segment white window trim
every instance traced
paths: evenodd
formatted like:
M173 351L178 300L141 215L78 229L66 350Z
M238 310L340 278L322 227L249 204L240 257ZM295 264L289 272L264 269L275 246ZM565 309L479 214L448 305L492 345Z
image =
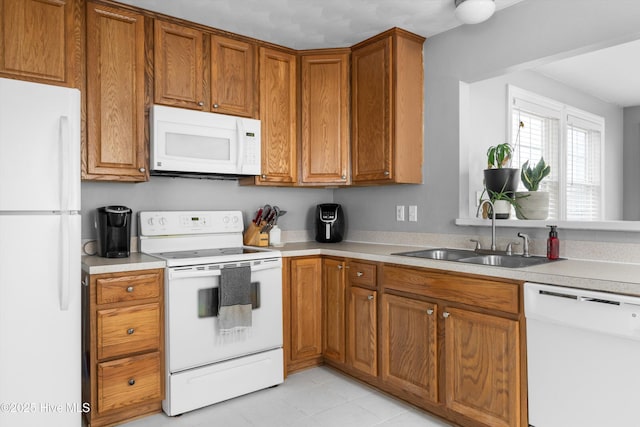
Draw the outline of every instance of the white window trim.
M600 141L600 153L601 157L600 166L600 176L601 188L606 188L605 185L606 176L604 172L605 158L605 121L603 117L591 113L562 103L557 101L509 84L507 86L507 107L506 128L505 133L508 137L509 142L513 147L516 142L513 137L511 130L513 129L513 111L517 98L529 105L526 106L534 112L539 112L542 114L549 114L550 111L556 114L560 121L560 130L559 141L561 153L561 158L566 158L567 142L567 132L568 116L571 115L577 119L594 124L593 128L598 130L601 134ZM604 191L600 192L599 214L600 218L604 218ZM560 213L564 216L566 208L566 197L560 198ZM559 172L559 179L563 181L567 178L564 169ZM567 183L562 183L561 188L565 188Z

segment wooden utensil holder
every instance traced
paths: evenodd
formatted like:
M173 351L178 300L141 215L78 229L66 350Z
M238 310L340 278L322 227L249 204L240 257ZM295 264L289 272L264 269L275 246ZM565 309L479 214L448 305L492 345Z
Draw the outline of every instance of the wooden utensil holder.
M243 241L245 245L264 247L269 245L269 233L262 233L260 230L266 225L266 221L261 221L259 226L252 222L249 226L244 233Z

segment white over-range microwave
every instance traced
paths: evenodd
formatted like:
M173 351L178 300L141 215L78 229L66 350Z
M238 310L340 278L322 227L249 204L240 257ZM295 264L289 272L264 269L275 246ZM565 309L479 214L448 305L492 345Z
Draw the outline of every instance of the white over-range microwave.
M261 164L261 137L259 120L220 114L154 105L151 110L151 138L150 169L152 175L185 176L208 178L232 178L242 175L259 175Z

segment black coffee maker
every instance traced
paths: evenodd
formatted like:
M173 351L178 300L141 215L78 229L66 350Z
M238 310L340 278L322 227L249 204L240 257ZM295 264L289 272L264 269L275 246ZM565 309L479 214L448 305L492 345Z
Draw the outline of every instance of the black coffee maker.
M131 224L131 218L132 210L125 206L107 206L97 208L95 225L97 230L97 255L102 257L113 258L122 258L130 256Z
M342 241L344 234L345 224L344 215L340 204L327 203L329 204L321 204L317 205L316 214L316 241L323 243L334 243Z

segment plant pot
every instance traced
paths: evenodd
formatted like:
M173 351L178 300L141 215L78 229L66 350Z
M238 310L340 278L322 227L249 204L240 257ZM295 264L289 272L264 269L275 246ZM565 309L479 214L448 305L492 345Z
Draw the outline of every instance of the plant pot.
M490 198L492 193L506 193L509 195L513 196L519 184L520 169L516 168L496 168L492 169L484 169L484 180L486 189L489 191Z
M549 208L549 193L542 191L527 191L525 192L516 192L516 199L519 206L516 210L516 216L518 219L533 220L544 220L548 218Z
M511 210L511 206L512 206L510 202L506 200L494 200L493 203L495 210L495 215L496 219L509 219ZM491 213L489 208L489 217L491 217Z

